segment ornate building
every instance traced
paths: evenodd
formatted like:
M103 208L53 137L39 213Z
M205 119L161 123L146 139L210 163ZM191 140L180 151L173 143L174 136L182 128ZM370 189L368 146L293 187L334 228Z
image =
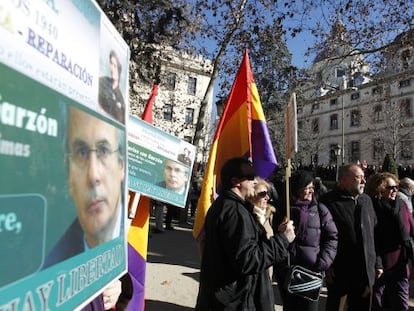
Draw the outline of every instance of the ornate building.
M298 126L298 140L299 150L295 160L305 165L313 164L324 165L338 165L342 163L359 162L369 165L381 165L386 154L390 154L398 164L405 166L414 164L414 140L412 135L414 127L413 101L414 97L414 49L412 45L404 45L405 42L413 42L414 31L397 36L394 41L399 48L392 48L383 56L387 65L379 74L369 75L369 67L360 54L353 52L346 38L346 29L339 21L330 35L343 38L340 44L327 44L330 48L318 55L309 71L309 81L303 84L297 92Z
M193 142L201 104L210 80L210 76L212 69L211 62L200 57L192 57L184 53L180 53L170 48L158 48L158 52L154 59L157 63L159 70L159 88L153 109L153 124L164 131L191 143ZM199 163L204 163L209 153L205 150L209 149L210 137L213 100L212 96L208 100L204 123L203 135L204 139L197 148L198 153L195 161ZM141 84L133 86L139 98L131 98L130 105L130 114L140 117L144 109L152 88L152 85Z

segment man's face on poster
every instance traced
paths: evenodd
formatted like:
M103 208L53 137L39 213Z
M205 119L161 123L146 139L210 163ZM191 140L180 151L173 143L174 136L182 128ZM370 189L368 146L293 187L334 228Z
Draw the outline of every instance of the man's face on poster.
M182 165L173 161L169 160L167 160L164 166L164 179L166 184L166 188L180 193L184 190L186 183L188 179L188 173L186 168Z
M69 115L68 140L69 157L68 172L69 191L75 203L80 223L90 247L95 246L111 239L117 220L121 203L122 193L121 185L124 178L124 161L120 158L118 129L108 123L79 110L70 107Z

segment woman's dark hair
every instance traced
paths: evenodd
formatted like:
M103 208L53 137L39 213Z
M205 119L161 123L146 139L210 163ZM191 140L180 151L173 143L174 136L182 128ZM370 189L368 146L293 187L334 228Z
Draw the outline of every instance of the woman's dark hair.
M119 76L120 75L122 70L122 66L118 57L115 51L113 50L111 50L109 56L109 60L110 62L112 57L116 59L118 71Z

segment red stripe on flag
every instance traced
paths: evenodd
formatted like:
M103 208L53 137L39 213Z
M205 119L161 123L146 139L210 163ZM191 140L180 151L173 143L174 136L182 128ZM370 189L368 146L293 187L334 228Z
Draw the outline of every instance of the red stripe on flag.
M256 86L254 81L247 50L246 50L240 67L235 79L214 137L203 181L202 189L198 203L196 216L193 231L193 235L198 241L202 236L205 217L210 206L214 200L217 194L217 188L220 183L220 171L223 164L229 159L233 157L244 157L251 158L257 172L260 172L262 178L266 178L272 173L277 164L273 149L271 143ZM263 147L267 154L261 152L253 153L252 142L252 136L266 143ZM252 114L263 123L259 126L252 127Z
M128 233L128 271L131 277L133 289L132 297L128 304L127 311L140 311L145 309L145 294L144 290L145 286L145 278L146 266L149 223L150 199L149 197L141 196L138 205L136 213ZM151 124L153 123L153 117L152 110L158 90L158 86L154 85L141 118L145 121ZM134 195L130 196L130 201L134 199ZM142 244L137 245L137 241Z

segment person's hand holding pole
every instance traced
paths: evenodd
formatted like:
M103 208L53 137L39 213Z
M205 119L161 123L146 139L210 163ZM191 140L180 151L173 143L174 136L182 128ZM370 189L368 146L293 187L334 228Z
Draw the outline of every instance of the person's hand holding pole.
M279 225L278 230L278 232L282 233L290 243L295 239L295 234L294 229L293 222L294 221L285 219L285 221Z

